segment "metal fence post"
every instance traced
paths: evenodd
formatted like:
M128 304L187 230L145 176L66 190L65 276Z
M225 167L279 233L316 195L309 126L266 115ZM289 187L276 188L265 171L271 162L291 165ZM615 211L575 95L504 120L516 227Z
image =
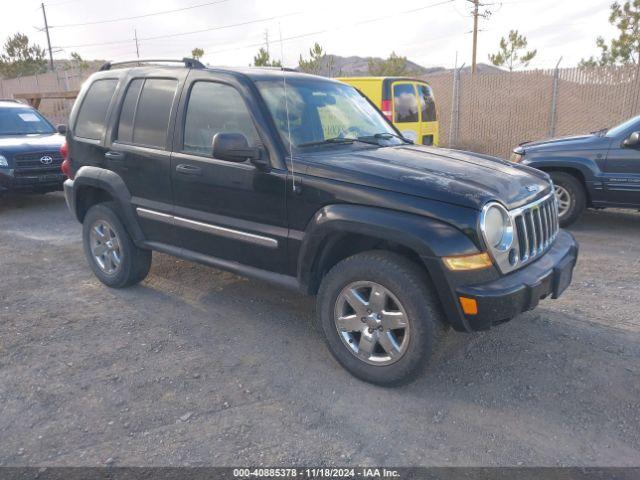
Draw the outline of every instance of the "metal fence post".
M460 72L465 65L463 62L463 65L459 68L454 69L453 74L453 84L452 107L452 111L450 123L449 140L449 148L456 146L458 140L459 120L460 92Z
M556 65L554 72L553 84L552 89L552 98L550 120L549 137L553 138L555 136L557 120L557 102L558 98L559 78L559 66L562 59L561 56Z

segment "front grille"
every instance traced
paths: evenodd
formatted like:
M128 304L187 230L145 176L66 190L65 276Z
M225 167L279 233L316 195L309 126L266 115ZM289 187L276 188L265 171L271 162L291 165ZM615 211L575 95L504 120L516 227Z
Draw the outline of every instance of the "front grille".
M60 167L62 163L63 159L62 155L57 151L47 151L43 152L36 152L14 155L14 171L17 176L47 174L60 172ZM50 164L44 163L40 160L44 157L51 157L52 160Z
M544 198L526 206L511 212L512 217L515 223L519 253L519 266L527 263L545 252L551 245L555 239L559 229L557 203L553 192Z

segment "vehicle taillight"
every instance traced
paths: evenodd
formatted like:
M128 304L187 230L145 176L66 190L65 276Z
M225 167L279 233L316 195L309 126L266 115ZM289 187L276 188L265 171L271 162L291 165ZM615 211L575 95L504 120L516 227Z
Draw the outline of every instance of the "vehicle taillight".
M60 153L63 157L63 161L61 165L61 170L64 175L69 178L73 180L73 174L71 170L71 165L68 156L68 146L66 142L60 147Z
M391 101L389 100L383 100L382 103L382 109L381 107L382 112L387 119L391 122L393 121L393 115Z

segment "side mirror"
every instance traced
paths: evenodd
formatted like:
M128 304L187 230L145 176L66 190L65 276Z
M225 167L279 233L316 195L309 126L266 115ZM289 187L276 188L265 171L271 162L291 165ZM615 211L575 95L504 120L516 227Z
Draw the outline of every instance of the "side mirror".
M67 126L64 124L58 124L56 127L57 132L60 134L65 135L67 132Z
M623 141L623 146L629 148L636 148L640 147L640 132L633 132L628 138Z
M217 159L235 162L243 162L249 159L253 161L260 159L260 148L252 148L248 146L248 142L245 136L240 133L227 133L219 132L213 138L213 157Z

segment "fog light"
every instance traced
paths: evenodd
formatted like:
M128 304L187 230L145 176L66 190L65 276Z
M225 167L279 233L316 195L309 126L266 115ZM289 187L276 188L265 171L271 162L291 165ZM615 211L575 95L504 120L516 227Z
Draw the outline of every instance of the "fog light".
M478 309L477 301L474 299L463 297L458 297L463 311L467 315L477 315Z
M443 261L449 270L457 271L472 270L476 270L490 267L493 264L487 252L482 253L469 255L459 256L443 257Z

